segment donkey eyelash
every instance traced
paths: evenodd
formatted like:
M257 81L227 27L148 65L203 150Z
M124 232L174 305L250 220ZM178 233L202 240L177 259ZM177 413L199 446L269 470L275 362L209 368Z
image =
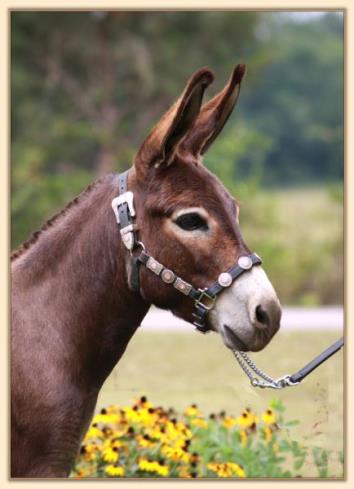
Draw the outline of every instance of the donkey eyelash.
M175 224L176 224L182 229L186 231L193 231L198 230L203 231L207 231L209 228L207 221L199 214L195 212L192 212L181 215L174 220Z

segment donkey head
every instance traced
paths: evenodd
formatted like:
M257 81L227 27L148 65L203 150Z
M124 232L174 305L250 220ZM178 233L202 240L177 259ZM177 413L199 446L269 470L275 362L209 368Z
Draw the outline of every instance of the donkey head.
M238 206L221 182L202 165L202 157L224 126L236 103L245 69L245 65L237 65L223 90L202 107L202 99L205 89L213 80L213 73L207 69L200 70L192 76L180 98L167 112L153 129L140 148L135 158L133 171L129 175L129 187L134 193L139 236L149 253L160 262L197 288L205 288L215 281L220 274L235 264L239 257L251 254L242 237L238 221ZM209 313L207 318L210 328L221 333L225 345L232 349L257 351L264 348L279 328L281 312L279 301L271 284L260 266L256 266L241 276L228 288L218 295L215 306ZM178 316L192 323L194 304L190 299L164 283L155 275L142 267L140 274L140 292L145 300L162 308L169 309Z

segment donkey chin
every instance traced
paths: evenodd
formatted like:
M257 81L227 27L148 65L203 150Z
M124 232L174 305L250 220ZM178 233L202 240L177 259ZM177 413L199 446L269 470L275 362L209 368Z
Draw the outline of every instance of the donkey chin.
M209 320L212 327L215 331L219 332L225 345L232 350L249 351L260 351L268 344L280 327L281 309L279 300L272 285L261 267L255 267L234 282L232 286L221 293L214 308L209 314Z

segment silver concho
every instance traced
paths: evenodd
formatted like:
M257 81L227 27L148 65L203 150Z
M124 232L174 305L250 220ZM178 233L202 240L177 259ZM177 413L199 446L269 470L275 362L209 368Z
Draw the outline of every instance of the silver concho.
M175 279L175 275L172 271L168 269L164 269L161 274L161 277L164 282L168 284L169 284L173 283Z
M132 250L133 249L134 241L134 236L132 232L128 232L121 235L122 237L123 242L125 246L128 250Z
M232 276L228 273L226 272L224 272L220 274L218 278L218 283L223 287L229 287L232 283Z
M158 262L158 261L151 257L150 256L145 266L157 275L159 275L162 269L163 269L163 265Z
M241 256L238 260L238 266L243 269L246 270L250 269L252 266L252 259L248 256Z
M183 294L188 295L192 288L192 285L184 281L179 277L177 277L176 280L173 285L176 289L183 293Z

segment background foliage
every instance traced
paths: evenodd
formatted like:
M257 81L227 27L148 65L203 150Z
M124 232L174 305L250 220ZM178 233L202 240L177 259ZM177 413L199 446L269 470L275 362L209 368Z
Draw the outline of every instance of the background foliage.
M341 14L331 13L312 17L268 12L19 12L11 13L12 162L12 247L17 246L50 215L56 212L96 177L104 173L127 169L139 145L157 119L177 97L192 72L206 64L216 72L216 80L210 90L210 97L223 86L235 62L246 62L248 70L238 106L224 131L204 161L224 182L241 203L241 224L247 243L264 257L267 269L284 302L301 304L340 303L342 299L342 270L343 88L343 19Z

